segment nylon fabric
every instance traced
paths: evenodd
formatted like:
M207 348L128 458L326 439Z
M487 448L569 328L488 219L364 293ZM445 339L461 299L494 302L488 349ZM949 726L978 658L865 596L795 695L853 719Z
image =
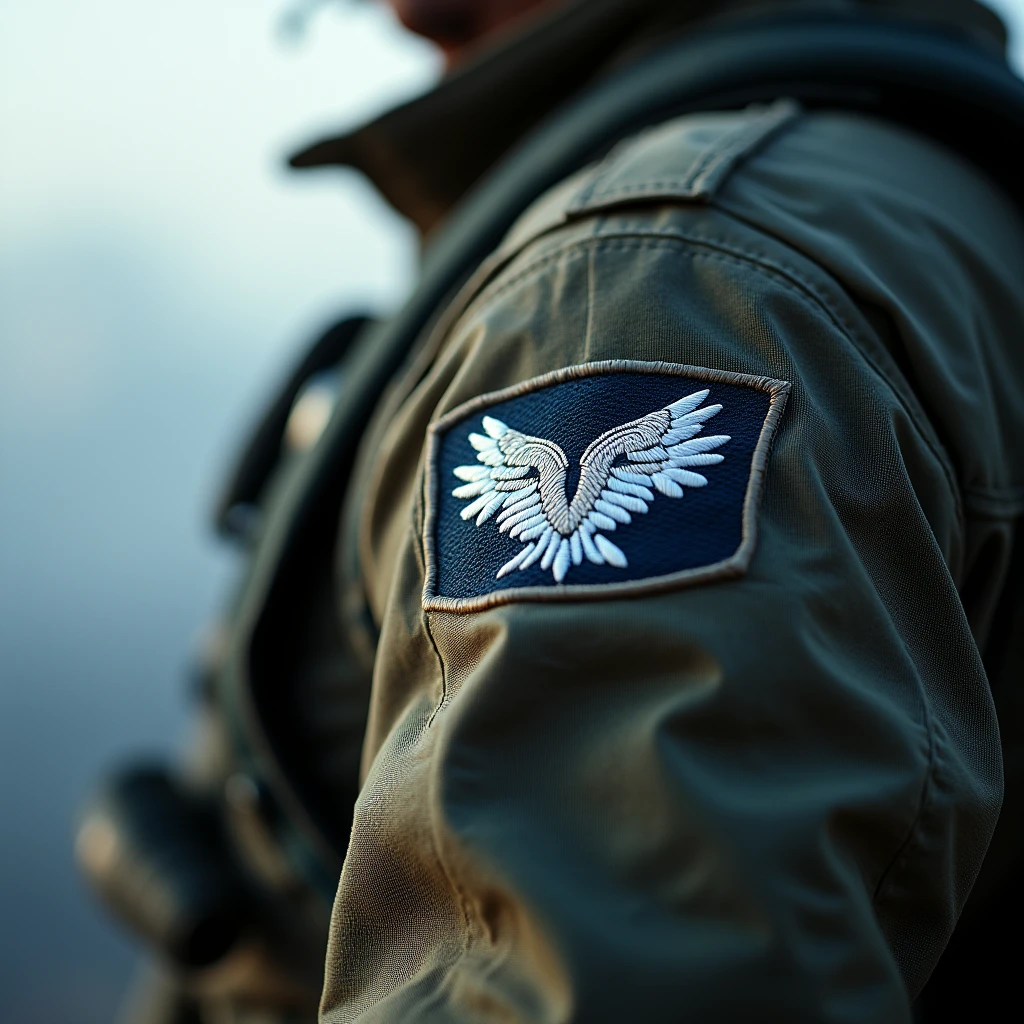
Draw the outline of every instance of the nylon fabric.
M344 394L320 444L266 476L265 510L213 697L227 744L211 792L241 768L266 796L282 895L316 905L310 886L331 888L352 822L327 953L321 1020L528 1024L688 1018L703 1021L905 1021L970 893L1000 800L999 739L979 654L998 609L1024 495L1021 219L981 166L1020 199L1004 136L1020 127L1020 84L963 33L1000 45L998 18L972 3L806 1L761 23L775 3L581 1L447 78L435 92L297 160L358 165L431 236L417 293L392 322L363 333L345 359ZM607 362L716 367L794 388L760 420L778 431L767 474L755 448L745 493L758 483L757 538L730 574L648 576L589 601L544 577L528 601L488 591L456 611L427 597L435 561L430 439L455 408L572 366ZM733 504L660 546L641 521L631 569L733 545ZM999 971L988 960L1002 933L984 914L962 938L975 1005L958 1016L941 986L925 1021L976 1017ZM576 401L544 415L576 453L587 411ZM441 584L471 589L492 567L483 529L461 521L481 542L475 569ZM825 15L862 7L948 22L950 34L911 21ZM284 1020L273 1008L243 999L218 1014ZM810 116L789 106L708 112L797 95ZM716 20L701 37L671 40L713 7ZM356 756L367 710L358 804L350 819ZM1008 890L997 870L988 887L989 906ZM450 537L441 561L454 568L462 555Z
M1024 427L1024 410L1006 398L1010 380L1024 380L1023 355L1008 342L1007 325L1024 321L1024 244L1011 208L968 165L909 133L869 119L816 113L801 119L741 163L707 203L640 203L570 220L526 241L463 299L429 357L394 386L395 399L361 456L359 573L380 635L353 843L338 894L322 1020L593 1022L687 1016L709 1021L910 1021L911 1003L935 966L981 864L1002 796L998 732L978 647L986 603L965 607L973 547L986 528L960 501L965 480L1009 494L1023 479L1011 443ZM606 360L661 361L794 382L765 474L758 543L745 575L612 600L507 603L468 612L425 610L430 427L467 402L561 369ZM520 400L548 404L536 417L578 452L583 413L553 403L558 387ZM957 386L969 391L968 407L996 402L1000 420L962 423L941 403ZM941 324L928 311L975 283L999 319L948 304ZM960 361L960 351L986 351L1006 369L999 384ZM813 233L802 233L775 212L799 201L813 203ZM940 200L951 189L969 203L952 226ZM928 241L903 260L907 224ZM860 282L890 278L893 291L866 296ZM926 338L929 374L909 373ZM998 587L999 566L988 566L981 590ZM439 477L473 456L453 451ZM379 885L382 877L402 876L400 892ZM986 448L962 459L974 435ZM785 167L795 137L801 163Z

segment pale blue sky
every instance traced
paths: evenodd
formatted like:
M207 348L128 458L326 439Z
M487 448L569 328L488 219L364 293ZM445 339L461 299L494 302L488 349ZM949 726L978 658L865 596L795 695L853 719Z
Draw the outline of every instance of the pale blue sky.
M0 5L0 553L0 912L0 1020L28 1024L110 1024L134 950L95 908L77 879L70 858L73 813L100 774L130 752L173 757L191 721L187 667L199 631L227 595L238 560L212 541L206 521L212 493L238 440L280 367L324 320L358 303L393 304L407 291L413 272L413 236L354 175L287 176L281 160L290 147L426 88L439 70L430 48L402 34L382 10L368 3L320 11L300 45L284 45L276 29L287 0L11 0Z
M227 337L182 337L183 358L218 344L238 347L236 356L263 368L273 352L339 304L363 298L392 303L406 290L412 272L409 234L359 180L338 175L287 176L280 166L287 149L325 130L344 125L428 86L439 66L429 48L401 32L376 4L359 4L320 11L302 42L287 46L276 29L287 0L177 0L173 4L132 0L13 1L0 6L0 121L4 158L0 163L0 258L9 273L11 260L47 263L69 236L115 239L128 253L143 249L162 264L157 272L244 326ZM78 328L39 315L34 295L4 316L20 350L16 366L0 365L30 386L44 376L76 410L88 403L96 366L102 359L104 325L89 323L89 310L77 311Z

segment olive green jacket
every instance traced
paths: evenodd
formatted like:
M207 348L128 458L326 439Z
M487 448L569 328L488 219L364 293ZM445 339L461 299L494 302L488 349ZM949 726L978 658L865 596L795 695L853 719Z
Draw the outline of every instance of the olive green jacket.
M338 782L336 827L346 826L354 736L363 740L361 785L332 919L322 1021L905 1021L949 937L980 868L999 812L1002 784L999 733L982 657L1008 570L1014 526L1024 504L1024 224L1007 198L969 162L898 126L847 113L808 113L784 103L740 113L690 115L639 135L540 198L458 294L445 302L378 404L347 487L334 567L283 617L277 643L246 652L250 669L292 684L283 705L303 737L281 774L314 771ZM565 581L509 590L500 580L459 592L499 523L475 512L441 537L459 481L446 460L447 438L472 423L485 459L508 425L480 419L492 405L617 373L652 374L760 389L769 405L743 469L742 538L735 552L676 571L672 536L664 536L665 571L576 587L577 550L555 543L541 564ZM428 231L527 127L586 79L540 47L539 76L512 74L524 87L511 103L486 63L364 130L308 149L294 164L350 163L368 170L392 202ZM595 0L597 31L573 35L591 71L651 43L650 3ZM271 515L239 621L260 619L264 570L283 529ZM357 397L375 336L368 333L343 364L342 405ZM631 559L630 524L611 537ZM343 629L335 636L328 590L338 599ZM621 422L650 411L623 404Z
M775 108L682 118L631 140L527 209L498 251L444 311L378 407L349 488L338 556L348 624L367 616L378 631L360 796L334 910L321 1019L383 1021L901 1021L936 963L981 865L999 810L1002 786L998 730L981 657L1024 496L1024 287L1024 226L1006 198L966 161L903 129L857 116ZM440 474L430 426L465 403L570 367L584 375L608 361L679 366L778 382L772 436L752 464L742 559L664 580L446 604L431 587Z

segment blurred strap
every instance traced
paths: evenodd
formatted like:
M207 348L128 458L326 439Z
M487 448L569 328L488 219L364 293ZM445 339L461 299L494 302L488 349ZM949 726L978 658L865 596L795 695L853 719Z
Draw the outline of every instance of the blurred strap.
M337 321L320 335L290 372L249 434L249 439L243 446L215 507L214 523L219 534L230 539L246 539L253 512L259 508L265 488L280 459L284 434L295 400L304 386L314 375L332 369L338 365L359 333L373 319L366 315L356 315Z

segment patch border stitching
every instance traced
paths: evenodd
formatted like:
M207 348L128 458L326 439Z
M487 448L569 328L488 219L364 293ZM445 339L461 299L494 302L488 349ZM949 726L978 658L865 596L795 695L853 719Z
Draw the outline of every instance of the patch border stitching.
M669 590L682 585L743 575L751 562L757 539L756 513L771 445L792 387L790 382L745 373L657 361L605 360L568 366L474 398L457 406L429 426L425 472L425 508L422 539L425 559L425 575L422 597L422 610L460 614L481 611L513 602L532 602L604 600ZM444 597L434 593L438 573L435 532L439 504L438 488L441 484L438 462L443 435L456 423L495 404L554 385L591 376L604 376L615 373L672 375L700 381L750 387L767 392L771 401L754 450L741 516L741 540L735 552L727 558L711 564L639 580L602 583L511 587L472 597Z

